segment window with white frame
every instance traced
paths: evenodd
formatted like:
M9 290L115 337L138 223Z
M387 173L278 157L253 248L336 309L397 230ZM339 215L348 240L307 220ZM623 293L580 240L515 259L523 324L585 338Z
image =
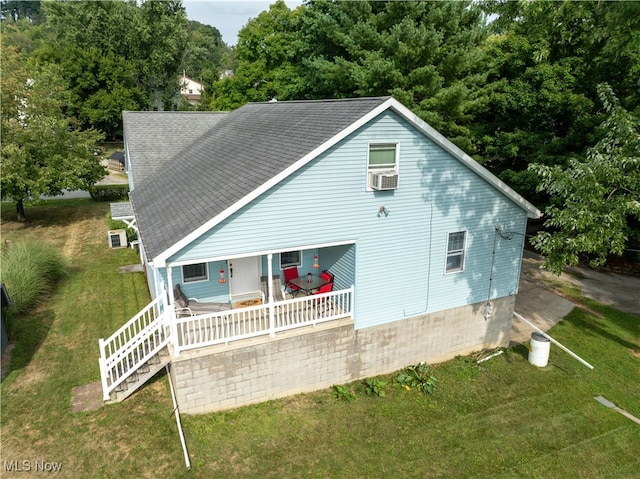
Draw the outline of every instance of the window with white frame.
M447 245L446 268L446 273L450 273L463 271L464 267L466 236L466 231L449 232Z
M280 268L282 269L295 266L301 266L301 251L289 251L280 253Z
M184 283L199 281L204 281L208 280L208 269L206 263L200 263L196 264L182 265L182 274Z
M398 145L395 143L373 143L369 144L368 167L368 187L375 189L395 189L397 186L397 161ZM385 183L384 186L381 182Z

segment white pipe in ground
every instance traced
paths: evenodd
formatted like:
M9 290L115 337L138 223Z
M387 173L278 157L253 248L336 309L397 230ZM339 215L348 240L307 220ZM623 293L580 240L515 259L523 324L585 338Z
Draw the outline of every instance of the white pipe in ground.
M174 409L179 435L184 455L186 467L188 469L192 468L191 467L190 461L182 428L179 414L179 410L176 399L173 385L170 372L169 365L165 366L168 377L170 388Z
M514 316L527 324L559 347L566 352L590 369L595 368L593 366L578 356L567 348L551 337L542 330L527 320L519 314L514 311L513 314Z

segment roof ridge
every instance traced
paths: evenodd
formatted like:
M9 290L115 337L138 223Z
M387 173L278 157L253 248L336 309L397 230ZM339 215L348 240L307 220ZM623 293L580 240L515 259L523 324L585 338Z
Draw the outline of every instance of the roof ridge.
M275 100L254 102L250 102L247 104L280 104L287 103L285 104L298 103L320 103L343 102L357 101L370 100L387 100L393 97L390 95L386 95L382 96L361 97L339 98L317 99L281 100L283 101Z
M227 114L231 112L227 111L212 111L196 110L174 111L164 110L160 111L146 110L123 110L123 114L125 113L130 114L130 113L153 114L174 114L172 115L179 114Z

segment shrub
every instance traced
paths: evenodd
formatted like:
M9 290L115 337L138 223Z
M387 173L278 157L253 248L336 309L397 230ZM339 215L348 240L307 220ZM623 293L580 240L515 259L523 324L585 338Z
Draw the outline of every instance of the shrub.
M90 188L89 191L91 198L95 201L116 201L128 199L129 188L128 184L114 184L110 185L96 185Z
M332 388L333 389L335 398L339 400L343 400L350 403L356 398L355 394L349 387L341 385L333 385Z
M434 394L435 388L438 380L432 375L430 366L425 363L419 363L418 365L406 367L403 371L396 376L395 381L400 384L408 390L414 387L426 394Z
M375 395L379 397L385 397L386 393L384 388L386 387L386 382L382 380L375 378L369 378L364 381L365 391L366 395Z
M68 272L64 259L61 254L50 245L40 241L31 240L20 243L15 243L2 252L2 281L5 285L12 301L11 305L7 310L7 315L11 317L22 314L39 302L43 300L45 295L51 290L58 280L67 276Z

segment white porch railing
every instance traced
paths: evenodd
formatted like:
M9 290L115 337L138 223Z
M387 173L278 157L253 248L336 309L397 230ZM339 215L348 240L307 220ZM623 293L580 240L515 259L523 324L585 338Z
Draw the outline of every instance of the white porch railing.
M354 286L349 289L297 298L250 307L194 316L176 318L173 310L166 305L165 295L159 296L106 340L99 339L100 355L99 361L104 401L110 400L110 393L171 342L174 356L179 356L181 351L215 345L262 335L274 335L278 332L352 316L354 300Z
M175 318L174 354L179 355L181 351L215 345L262 335L275 335L276 332L312 325L323 322L352 316L354 288L352 285L349 289L314 295L250 307L188 317Z
M170 317L166 303L165 296L161 295L153 301L107 339L99 339L100 355L100 366L103 395L105 401L110 398L110 393L115 389L141 366L168 344L170 338L167 332L168 321Z

